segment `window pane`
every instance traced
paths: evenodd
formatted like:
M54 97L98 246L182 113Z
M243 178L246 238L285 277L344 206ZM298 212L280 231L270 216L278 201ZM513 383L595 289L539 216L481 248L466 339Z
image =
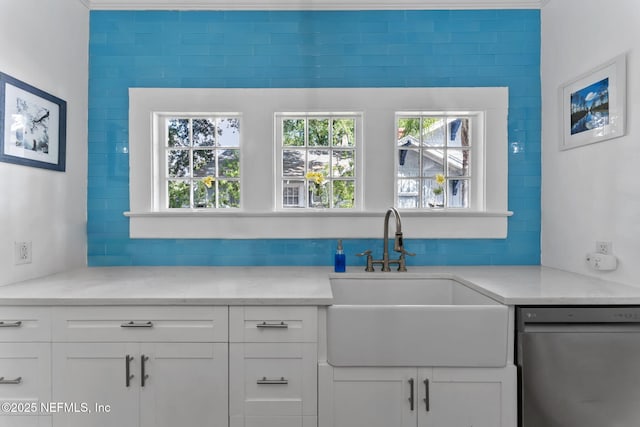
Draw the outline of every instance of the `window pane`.
M427 208L440 208L444 207L445 200L446 182L439 182L433 178L423 180L422 191L422 207Z
M235 178L240 177L240 150L229 149L227 150L217 150L218 158L218 176L224 177Z
M447 152L447 172L448 176L454 176L458 177L463 176L470 176L470 150L450 149Z
M419 187L419 180L415 179L400 179L397 181L398 189L397 187L398 199L398 208L417 208L419 199L418 191Z
M218 139L218 146L227 147L240 147L240 120L237 118L219 118L216 120L216 124Z
M399 156L398 177L416 177L420 175L420 150L408 149L400 149L399 152Z
M216 131L215 122L211 119L194 119L192 123L193 129L193 145L201 147L210 146L214 146L215 142L215 137Z
M216 184L214 180L200 180L198 181L194 181L193 189L194 193L193 195L194 205L195 208L215 208L215 200Z
M212 176L215 177L216 175L215 150L193 150L193 164L194 170L193 176L198 177Z
M423 144L427 146L445 146L445 122L443 118L437 117L424 117L423 120Z
M355 119L350 118L346 119L333 119L333 146L350 147L355 146Z
M333 208L353 208L355 204L355 185L354 181L339 180L335 180L332 182L333 186Z
M353 177L355 165L354 152L353 150L332 150L332 169L333 167L332 176L335 177Z
M283 207L304 207L304 192L305 186L304 181L284 181L283 186L282 203Z
M283 176L297 176L301 177L304 176L305 170L305 150L283 150L283 156L282 160L283 164Z
M240 181L223 180L218 181L218 207L223 208L238 208L240 205Z
M308 171L319 172L323 173L325 177L328 175L329 169L329 150L308 150Z
M466 147L470 146L469 133L469 118L453 118L448 121L449 132L448 145L455 147Z
M288 146L305 146L305 119L287 119L283 121L283 145Z
M407 139L415 141L419 144L420 138L420 119L417 117L412 117L410 118L400 118L398 121L398 140L403 140Z
M168 150L167 154L167 158L168 172L169 177L186 177L190 176L189 150Z
M438 149L423 149L423 155L422 176L434 176L437 174L444 174L444 169L443 160L444 150Z
M167 119L168 133L168 147L188 146L190 145L189 136L189 119Z
M283 202L282 200L283 207L298 208L305 207L305 181L300 181L287 180L283 182Z
M448 183L448 187L447 206L453 208L469 208L469 188L470 190L469 180L465 179L457 179L455 180L450 180Z
M186 181L168 181L167 186L168 184L168 208L190 208L190 184Z
M309 195L309 203L308 207L313 208L320 208L324 209L329 208L329 198L327 181L319 182L312 181L308 181Z
M309 146L329 146L329 119L309 119Z

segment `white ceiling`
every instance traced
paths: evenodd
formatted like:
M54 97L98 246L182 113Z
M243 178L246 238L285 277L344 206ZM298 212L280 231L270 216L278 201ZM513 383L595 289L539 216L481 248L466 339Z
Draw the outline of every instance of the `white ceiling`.
M79 0L92 10L417 10L440 9L539 9L550 0L251 0L250 0Z

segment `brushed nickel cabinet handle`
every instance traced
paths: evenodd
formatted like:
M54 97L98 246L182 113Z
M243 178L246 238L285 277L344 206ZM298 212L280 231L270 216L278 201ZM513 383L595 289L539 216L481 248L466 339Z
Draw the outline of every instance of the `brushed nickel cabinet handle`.
M130 363L134 358L133 356L127 355L126 354L125 361L125 369L126 379L125 383L126 387L130 387L130 382L134 377L134 375L130 373Z
M265 377L262 378L257 380L257 384L266 385L286 385L288 384L288 380L283 377L279 379L268 379Z
M3 377L0 377L0 384L15 385L17 385L21 383L22 381L22 377L18 377L12 380L8 380Z
M410 410L413 411L414 411L414 379L412 378L408 380L410 387L410 395L409 399L410 405Z
M19 327L22 325L22 321L18 321L10 322L0 321L0 327Z
M288 324L283 321L279 323L268 323L265 321L261 322L263 323L259 323L255 326L258 328L273 328L284 329L288 328Z
M146 365L145 362L149 360L149 356L141 355L141 387L145 387L146 380L150 377L146 373L145 369Z
M123 328L152 328L154 324L150 321L144 322L140 322L131 321L123 323L120 326Z

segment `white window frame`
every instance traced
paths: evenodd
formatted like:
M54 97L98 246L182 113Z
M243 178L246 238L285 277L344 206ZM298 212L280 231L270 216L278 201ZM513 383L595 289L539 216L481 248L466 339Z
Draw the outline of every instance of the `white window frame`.
M332 146L304 147L283 147L281 124L284 119L316 119L353 118L355 123L355 139L353 147L346 147L346 149L354 151L355 163L355 173L353 178L355 189L354 208L337 208L317 209L306 207L307 196L303 190L302 199L302 204L299 208L295 210L301 213L322 212L330 211L333 212L347 212L362 211L362 192L363 188L362 181L362 161L360 160L363 153L362 122L362 114L358 112L328 112L306 113L299 112L291 113L278 112L274 115L275 143L274 151L276 158L275 166L276 170L275 179L275 196L274 204L277 211L289 212L294 208L285 206L282 199L283 189L283 182L282 155L284 149L325 150L331 151L335 148L340 149ZM304 176L299 179L305 182L306 178Z
M504 238L507 234L507 220L511 213L507 210L508 148L507 128L508 88L321 88L299 89L217 89L129 88L130 211L125 213L130 219L130 235L134 238L376 238L382 237L382 219L387 209L395 203L394 169L396 145L395 113L399 111L464 111L483 112L485 126L479 131L484 141L481 188L485 191L482 206L462 210L424 211L402 211L404 234L408 238ZM332 111L354 111L363 114L362 134L367 148L357 157L362 185L360 209L321 210L308 213L293 209L287 211L277 210L275 184L277 157L274 152L274 114L289 111L313 113ZM214 209L173 212L159 209L154 184L156 178L153 163L153 154L156 150L153 139L154 117L162 113L200 114L213 111L217 112L232 111L242 114L241 193L241 209Z
M421 117L439 117L445 119L445 126L447 118L464 118L469 120L471 133L470 138L472 142L468 148L471 154L470 175L459 178L469 180L470 190L470 196L468 207L434 208L427 207L405 208L406 212L417 211L431 211L435 209L453 211L483 211L485 207L484 200L485 195L483 186L484 178L484 158L485 154L483 134L484 130L485 114L481 111L404 111L396 113L395 119L397 136L398 132L397 124L400 118ZM394 201L398 201L398 185L400 161L400 148L396 146L395 155L394 184ZM438 149L441 147L421 147L418 149ZM424 177L421 170L419 176L415 178L419 180ZM419 197L420 189L416 192ZM450 148L446 147L444 153ZM448 135L447 129L444 135ZM405 179L413 179L409 177Z
M157 151L154 154L153 167L156 180L154 184L154 206L156 206L158 211L182 211L184 212L203 209L210 210L230 209L237 210L241 208L242 204L242 115L236 112L232 113L222 112L211 112L199 114L187 114L176 112L178 113L154 113L154 134L153 132L154 145ZM172 178L168 178L167 151L170 149L165 144L168 139L166 121L173 118L182 119L236 118L240 120L240 143L238 147L221 147L236 149L240 151L240 175L239 179L229 179L232 181L240 181L240 207L232 207L226 208L222 207L200 208L195 207L189 208L168 208L168 192L166 182ZM205 148L218 151L220 147L207 147ZM191 204L193 204L193 194L190 194ZM212 177L217 180L226 180L226 178L220 178ZM188 147L191 152L198 148ZM198 178L189 178L194 182Z

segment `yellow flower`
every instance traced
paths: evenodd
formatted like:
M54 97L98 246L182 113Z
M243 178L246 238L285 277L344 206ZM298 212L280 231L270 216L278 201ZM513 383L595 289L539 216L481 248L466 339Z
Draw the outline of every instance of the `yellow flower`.
M211 188L213 183L215 180L216 179L211 176L207 176L203 178L202 181L207 188Z
M305 177L308 181L312 181L316 184L319 185L325 182L325 177L323 173L319 172L310 171L306 173Z
M443 185L445 182L445 178L443 174L436 174L435 179L436 183L439 185Z

